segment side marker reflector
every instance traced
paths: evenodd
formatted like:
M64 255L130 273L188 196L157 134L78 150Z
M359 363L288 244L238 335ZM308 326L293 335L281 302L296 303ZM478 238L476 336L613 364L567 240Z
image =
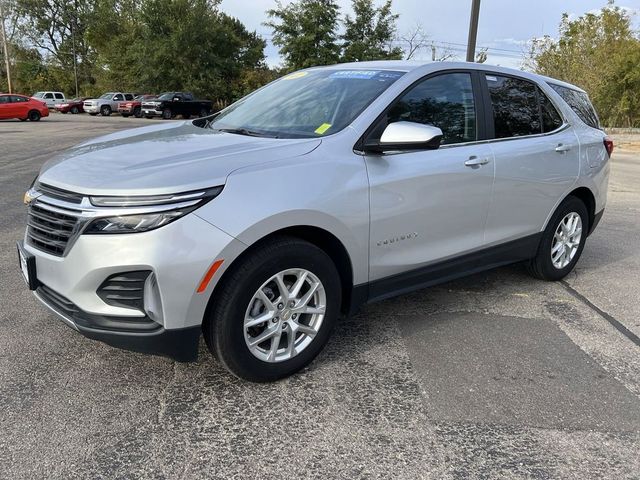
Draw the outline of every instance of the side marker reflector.
M197 290L197 293L202 293L206 290L209 283L212 278L221 265L222 265L225 260L221 259L215 261L211 266L205 275L200 284Z

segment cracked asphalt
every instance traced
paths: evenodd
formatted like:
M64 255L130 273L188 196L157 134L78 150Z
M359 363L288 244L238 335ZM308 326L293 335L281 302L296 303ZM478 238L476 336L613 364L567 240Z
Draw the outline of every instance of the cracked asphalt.
M43 162L55 152L93 136L154 121L53 114L39 123L0 121L0 194L2 199L0 247L0 479L133 479L374 478L415 479L518 478L640 479L640 347L632 339L640 334L640 151L625 144L614 153L608 207L598 230L590 237L576 271L562 283L533 281L518 264L368 306L339 325L327 348L309 368L292 378L266 385L245 383L227 374L202 346L198 363L181 364L162 358L122 351L83 338L49 314L25 288L17 266L15 241L22 237L25 219L22 195ZM624 327L627 337L610 320Z

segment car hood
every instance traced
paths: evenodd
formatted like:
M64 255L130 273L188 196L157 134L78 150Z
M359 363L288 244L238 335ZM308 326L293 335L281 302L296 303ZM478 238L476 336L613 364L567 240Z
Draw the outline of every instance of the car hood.
M313 150L322 142L318 139L278 139L246 136L221 132L195 126L191 121L167 123L118 132L91 140L63 152L45 163L40 173L39 182L78 193L98 195L137 195L181 192L224 184L228 175L234 170L244 167L303 155Z

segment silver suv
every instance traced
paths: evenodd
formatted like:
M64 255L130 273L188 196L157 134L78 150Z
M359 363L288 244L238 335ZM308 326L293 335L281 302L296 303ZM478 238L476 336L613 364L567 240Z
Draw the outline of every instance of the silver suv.
M575 267L588 237L601 219L605 205L612 143L605 135L585 92L566 83L510 69L467 63L414 64L399 62L372 62L313 68L289 74L210 117L119 132L83 143L49 160L25 197L29 212L25 239L18 246L22 270L37 298L74 329L88 337L133 350L160 353L185 361L196 358L200 335L217 358L237 377L266 382L289 375L309 364L326 343L338 316L353 313L360 305L502 265L525 261L535 278L560 280Z

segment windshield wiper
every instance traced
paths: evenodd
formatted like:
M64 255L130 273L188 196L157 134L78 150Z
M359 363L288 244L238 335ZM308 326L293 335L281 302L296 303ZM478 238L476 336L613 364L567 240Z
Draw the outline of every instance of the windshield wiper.
M244 128L216 128L216 130L223 132L248 136L259 137L266 137L277 138L277 137L259 132L251 130Z

